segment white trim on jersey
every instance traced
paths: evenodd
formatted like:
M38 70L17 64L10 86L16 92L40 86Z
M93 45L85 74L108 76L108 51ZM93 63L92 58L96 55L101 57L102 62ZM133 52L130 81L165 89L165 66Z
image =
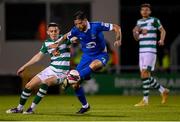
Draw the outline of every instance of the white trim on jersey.
M48 47L50 45L56 43L54 42L45 42L45 46Z
M71 54L67 52L65 53L61 53L60 56L52 57L51 56L51 60L54 60L58 58L69 57L71 56Z
M157 34L155 33L146 33L148 34L143 35L145 34L140 34L139 36L140 40L142 38L152 38L152 37L156 38L157 36Z
M156 45L158 43L155 41L151 40L149 41L140 41L139 44L142 45Z
M143 52L157 52L156 48L139 48L140 53Z
M65 66L70 66L70 61L55 61L51 62L52 65L56 65Z
M87 32L90 28L90 24L87 20L87 29L83 32Z
M110 24L110 28L109 31L112 31L113 29L113 24Z

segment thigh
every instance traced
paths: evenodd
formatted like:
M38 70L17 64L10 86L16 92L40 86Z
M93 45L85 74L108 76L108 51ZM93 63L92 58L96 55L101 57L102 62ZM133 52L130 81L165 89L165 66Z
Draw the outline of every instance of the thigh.
M79 71L90 65L90 64L92 61L92 60L89 56L85 55L83 55L79 64L77 65L76 70Z
M57 72L56 74L51 68L48 67L42 71L36 75L38 76L36 77L39 77L39 80L40 78L42 83L47 83L51 82L52 78L53 79L55 80L52 82L56 83L58 78ZM50 81L50 79L51 79L51 80Z
M139 67L141 72L143 69L146 69L146 66L144 64L144 53L139 53Z
M100 54L93 59L93 60L97 60L102 61L100 62L104 65L102 66L105 66L109 60L109 57L107 53L102 53Z
M42 82L40 78L36 76L32 78L25 86L26 88L31 89L36 88L34 87L39 86Z
M156 54L150 53L145 53L143 56L142 54L143 58L142 56L143 60L143 69L145 69L149 71L153 71L155 66L156 60Z
M55 76L53 76L43 81L43 83L48 84L46 85L51 86L57 84L57 77Z

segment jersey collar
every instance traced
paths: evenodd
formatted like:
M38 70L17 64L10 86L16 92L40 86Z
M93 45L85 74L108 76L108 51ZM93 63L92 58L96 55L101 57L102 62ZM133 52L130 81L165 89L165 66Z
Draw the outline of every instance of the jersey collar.
M87 29L83 32L87 32L90 28L90 24L87 20Z

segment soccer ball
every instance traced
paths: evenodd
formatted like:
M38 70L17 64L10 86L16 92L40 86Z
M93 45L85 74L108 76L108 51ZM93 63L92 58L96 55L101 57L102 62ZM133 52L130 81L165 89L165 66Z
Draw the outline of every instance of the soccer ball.
M71 84L78 83L76 82L80 81L80 76L78 71L76 70L70 70L70 71L67 76L68 83Z

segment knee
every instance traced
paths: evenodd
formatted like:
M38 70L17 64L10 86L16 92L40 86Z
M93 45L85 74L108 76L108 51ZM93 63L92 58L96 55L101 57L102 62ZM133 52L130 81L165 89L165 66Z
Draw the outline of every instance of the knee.
M101 61L97 60L95 60L88 66L94 71L95 71L102 68L103 65Z
M141 73L141 78L146 78L150 77L150 72L146 70L142 70Z
M78 83L74 84L72 84L71 87L75 90L80 88L80 84Z
M28 82L25 86L26 89L32 89L32 85L29 83Z

